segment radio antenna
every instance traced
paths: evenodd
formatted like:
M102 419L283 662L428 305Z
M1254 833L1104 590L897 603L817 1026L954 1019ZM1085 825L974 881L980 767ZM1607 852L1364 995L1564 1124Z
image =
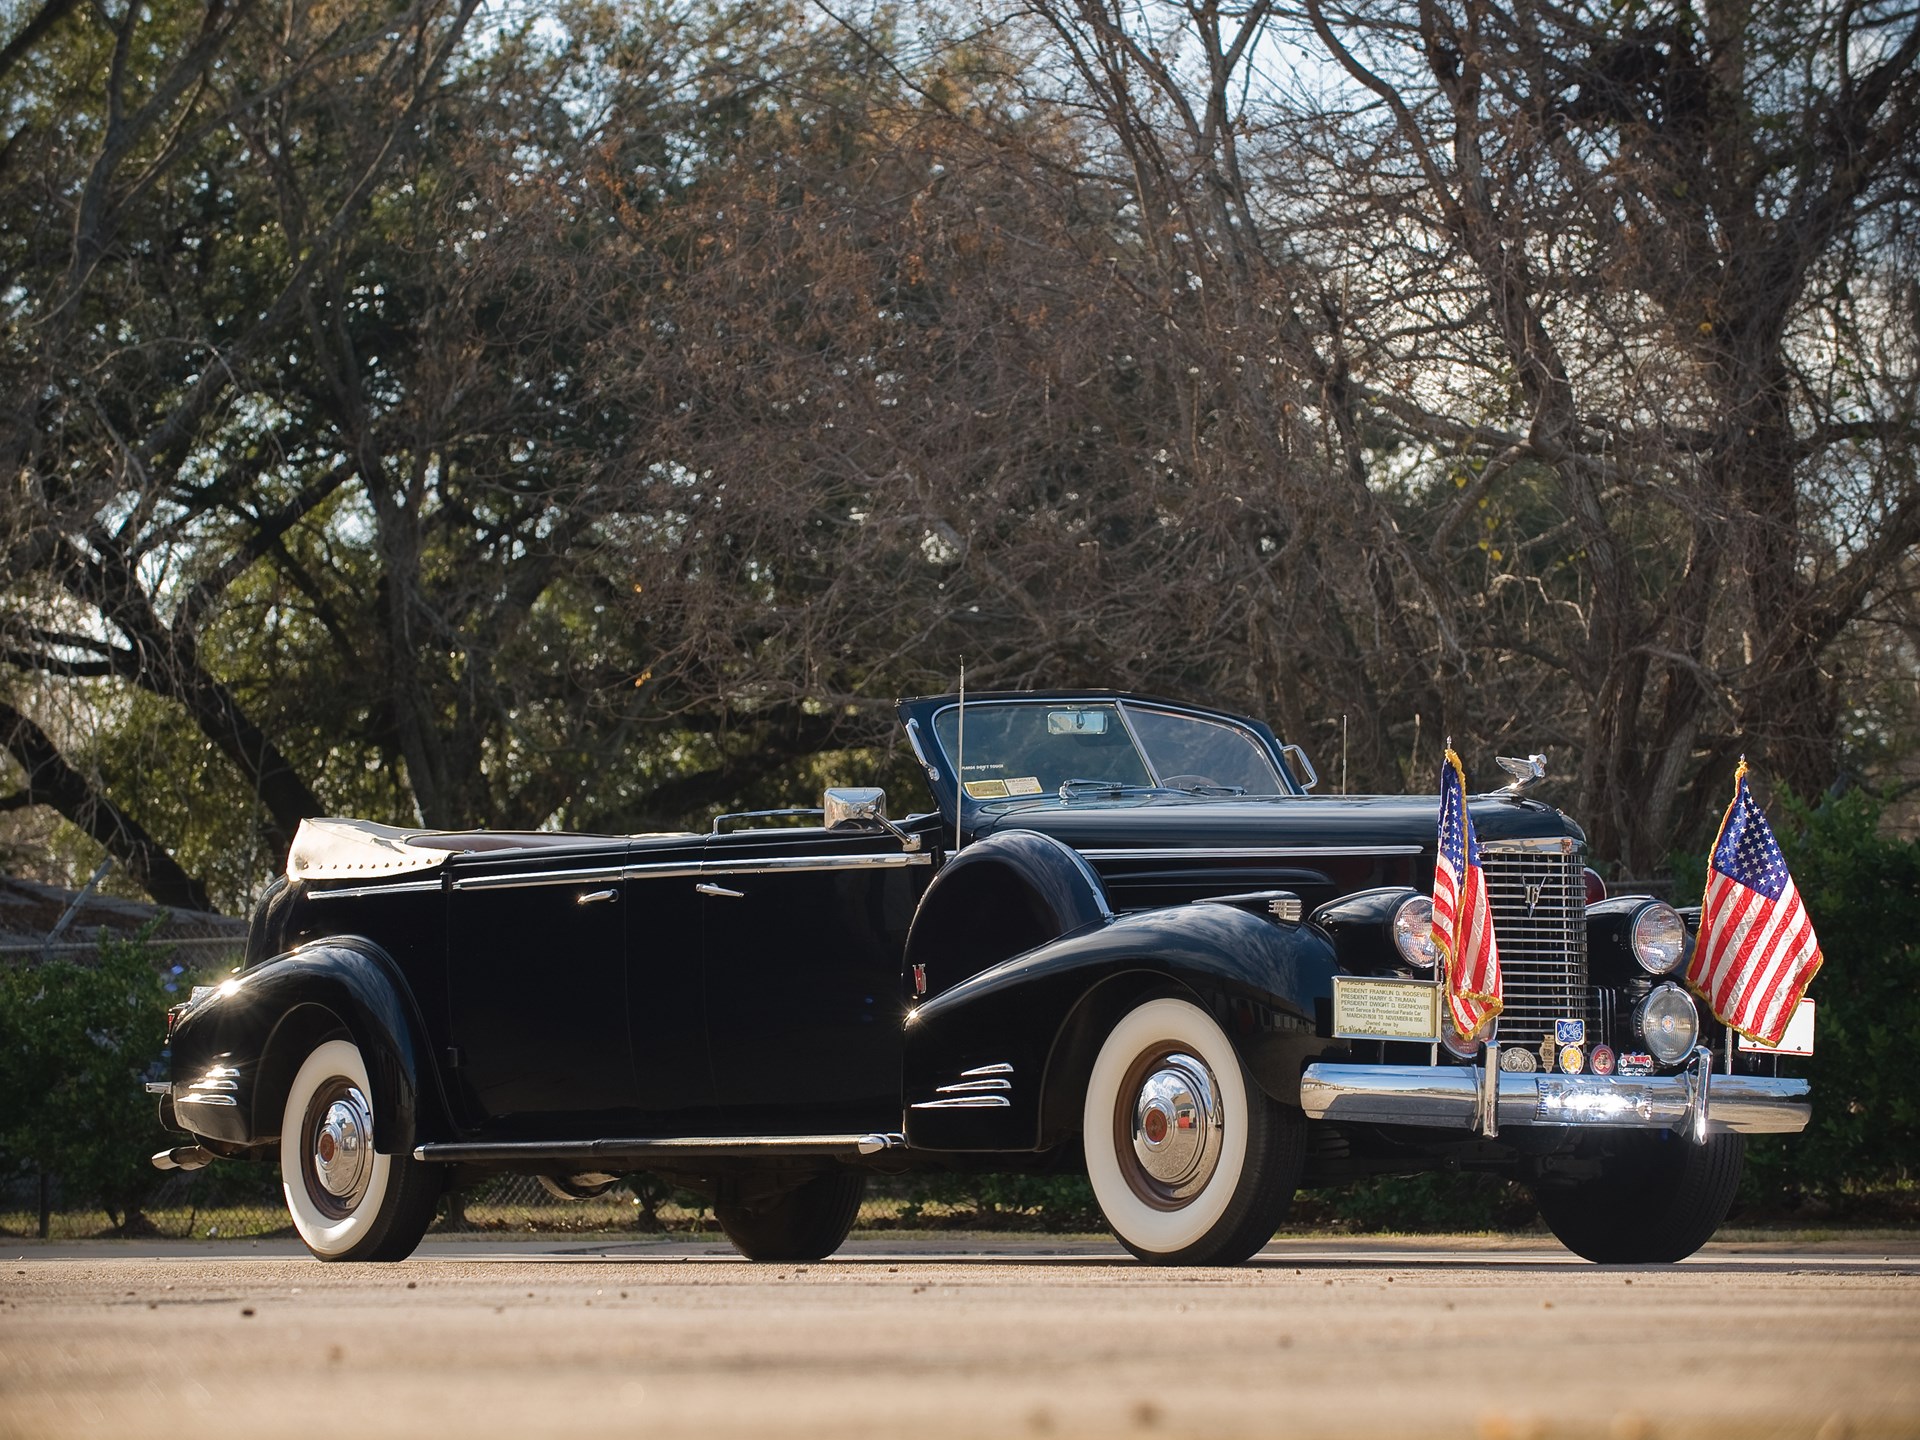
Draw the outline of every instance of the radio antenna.
M958 729L956 748L956 816L955 855L959 853L962 841L963 814L966 791L964 755L966 686L964 657L961 658L959 676Z

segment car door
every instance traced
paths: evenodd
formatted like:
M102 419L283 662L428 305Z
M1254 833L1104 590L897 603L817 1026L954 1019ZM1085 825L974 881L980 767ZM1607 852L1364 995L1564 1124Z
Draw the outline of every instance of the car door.
M463 857L452 866L449 920L450 1071L460 1108L471 1125L488 1137L541 1139L577 1138L630 1132L638 1103L628 1020L624 843L613 846Z
M797 1134L896 1129L900 1122L900 1062L906 997L901 958L913 910L932 873L927 853L906 853L893 835L765 831L714 837L702 870L706 1006L718 1102L729 1133Z

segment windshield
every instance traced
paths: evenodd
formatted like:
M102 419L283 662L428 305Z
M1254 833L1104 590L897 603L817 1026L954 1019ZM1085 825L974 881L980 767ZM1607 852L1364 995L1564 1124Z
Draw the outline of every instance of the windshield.
M963 766L966 794L977 801L1057 793L1068 782L1081 781L1112 787L1163 787L1203 793L1289 794L1258 741L1243 729L1196 716L1110 702L986 702L966 706ZM960 710L949 706L933 719L937 741L950 760L961 755Z

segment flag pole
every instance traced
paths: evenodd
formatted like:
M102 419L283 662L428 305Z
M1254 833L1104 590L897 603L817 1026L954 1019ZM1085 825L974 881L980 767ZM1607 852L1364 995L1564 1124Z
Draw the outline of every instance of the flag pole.
M956 748L956 785L955 856L960 852L962 841L964 801L966 797L966 787L964 765L966 686L964 657L961 657L959 672L958 729Z

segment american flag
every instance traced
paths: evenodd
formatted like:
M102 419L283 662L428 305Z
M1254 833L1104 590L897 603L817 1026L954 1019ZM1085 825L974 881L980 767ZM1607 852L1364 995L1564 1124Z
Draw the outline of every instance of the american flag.
M1466 781L1459 757L1448 747L1442 767L1437 856L1434 882L1432 939L1443 956L1449 1008L1458 1030L1469 1039L1480 1038L1503 1008L1501 970L1480 853L1466 802Z
M1750 793L1744 760L1736 771L1736 790L1713 850L1700 928L1686 980L1726 1025L1750 1039L1773 1046L1780 1042L1802 994L1823 963L1818 941L1768 822Z

